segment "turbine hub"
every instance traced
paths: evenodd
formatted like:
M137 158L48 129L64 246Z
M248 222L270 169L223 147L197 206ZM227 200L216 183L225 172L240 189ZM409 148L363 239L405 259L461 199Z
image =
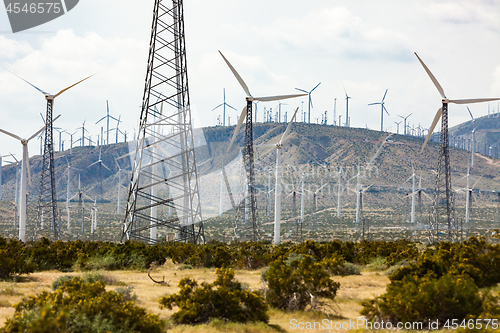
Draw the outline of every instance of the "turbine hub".
M442 103L444 104L448 104L450 100L447 98L442 98Z

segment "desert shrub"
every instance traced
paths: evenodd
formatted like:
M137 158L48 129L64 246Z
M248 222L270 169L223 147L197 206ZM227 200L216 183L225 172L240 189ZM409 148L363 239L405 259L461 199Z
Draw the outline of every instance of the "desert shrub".
M137 295L134 293L133 292L133 287L129 286L126 287L122 286L123 287L119 287L114 291L118 294L122 295L125 300L128 301L134 301L134 303L137 299Z
M236 258L235 266L242 269L258 269L267 266L271 262L274 255L279 255L283 253L288 253L288 248L286 244L282 244L277 247L275 253L271 253L271 247L269 243L261 242L255 242L249 241L247 242L240 242L233 245L233 253L235 253Z
M15 332L38 332L42 333L77 332L121 332L125 333L142 332L162 332L165 323L155 315L146 313L144 309L136 306L131 302L125 300L123 296L114 292L106 292L104 282L87 283L77 277L62 283L58 289L51 293L43 292L37 296L31 296L16 305L14 317L8 319L2 331L6 333Z
M73 279L73 277L68 275L64 276L62 276L58 278L54 281L53 282L51 288L52 286L52 290L55 290L62 286L65 282Z
M185 278L179 281L180 293L162 297L159 302L161 306L171 309L175 306L179 307L179 311L173 314L172 318L175 322L185 324L198 324L207 322L211 319L222 319L227 321L240 322L257 321L268 322L267 306L261 296L248 290L244 290L240 282L234 280L234 270L221 268L216 270L217 279L211 284L203 282L199 287L197 282L190 278Z
M392 281L401 281L405 276L410 275L418 277L424 277L432 273L437 279L447 273L458 275L468 274L479 287L486 287L495 285L500 282L500 270L497 269L500 265L500 245L493 245L489 243L483 238L470 237L468 241L461 243L453 243L443 242L438 244L436 248L429 248L423 253L413 262L408 265L397 270L388 277Z
M387 290L385 294L373 300L362 302L363 308L361 314L366 316L371 320L398 322L407 322L424 321L429 319L436 320L443 324L449 319L464 320L468 315L475 316L481 314L482 302L478 288L470 277L466 275L456 275L446 274L438 278L431 275L424 277L414 277L410 275L406 276L400 281L393 282L387 286Z
M368 265L366 267L372 271L382 271L386 269L387 267L385 263L385 258L381 257L375 257L370 260Z
M300 255L295 257L289 257L290 260L279 259L271 263L264 273L264 281L267 283L266 300L271 306L282 309L289 309L304 310L313 297L320 298L334 299L340 284L331 280L325 264L318 262L310 255Z
M178 269L180 270L193 269L193 266L187 264L183 264L181 265L180 265Z
M34 264L29 263L27 259L28 259L25 246L21 241L13 239L7 239L0 236L0 279L7 279L11 277L16 274L24 274L33 272L35 268Z
M403 260L391 266L385 270L384 274L388 276L391 275L397 270L401 268L409 265L409 263L407 260Z
M346 261L343 265L343 271L341 275L345 276L356 275L361 275L361 267L358 265L347 262Z
M183 262L193 266L210 268L211 267L219 268L226 267L231 267L235 261L236 256L226 244L219 242L215 241L211 241L206 244L200 245L197 246L190 257Z

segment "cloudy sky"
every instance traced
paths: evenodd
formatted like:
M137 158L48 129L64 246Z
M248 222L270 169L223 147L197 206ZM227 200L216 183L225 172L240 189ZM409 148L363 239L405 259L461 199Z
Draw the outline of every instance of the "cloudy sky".
M428 127L441 102L439 95L413 53L417 52L439 80L449 98L500 97L500 2L496 0L429 1L363 0L354 1L314 0L306 1L286 0L187 0L184 4L191 104L195 110L196 124L213 126L220 112L211 110L222 102L223 88L226 88L226 102L240 110L244 105L244 93L216 50L221 50L239 72L254 95L272 95L296 93L295 87L309 90L322 82L312 95L314 105L310 118L315 122L327 110L328 124L333 122L334 101L336 97L336 113L345 121L345 89L352 98L349 102L350 126L380 129L380 107L366 104L380 101L387 88L386 107L391 115L385 118L384 129L396 132L395 122L401 120L398 116L412 114L408 123ZM153 1L109 0L82 0L74 9L56 20L20 33L12 34L4 7L0 8L0 127L26 138L43 126L39 113L45 113L45 101L43 95L5 70L9 69L46 91L54 93L91 74L98 72L95 76L57 98L55 102L55 114L62 114L58 126L72 133L85 121L93 139L97 138L101 124L94 123L106 114L106 99L110 106L110 114L123 120L120 128L131 136L138 123L146 68ZM21 144L1 133L0 138L0 155L11 153L21 156ZM450 126L468 120L469 116L465 107L452 105L450 109ZM488 114L488 103L469 106L476 117ZM287 100L283 113L303 104L307 109L307 99ZM30 145L30 155L39 154L39 143L35 139ZM227 113L233 125L238 112L232 111ZM277 103L267 103L266 108L276 109ZM499 103L491 103L489 108L497 110ZM264 105L259 104L259 122ZM63 136L67 147L70 138Z

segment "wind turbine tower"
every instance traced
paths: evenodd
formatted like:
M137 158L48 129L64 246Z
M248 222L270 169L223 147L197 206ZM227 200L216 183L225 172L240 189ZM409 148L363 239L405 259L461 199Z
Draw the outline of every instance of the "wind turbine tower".
M44 95L47 102L46 115L46 125L44 145L42 160L42 166L39 199L38 218L41 223L42 218L47 218L52 222L52 226L54 233L54 238L58 240L57 198L56 195L56 189L54 168L53 121L53 111L54 99L69 89L86 80L94 75L89 76L82 80L58 92L57 94L53 95L40 89L26 80L13 73L13 74L27 83Z
M256 194L254 168L253 137L252 106L254 101L260 101L264 102L275 101L291 98L304 96L308 94L302 94L262 97L255 97L250 93L249 88L235 69L220 51L219 51L225 62L243 89L246 94L246 105L243 109L236 127L231 141L228 150L230 149L244 121L246 121L243 150L243 158L247 182L247 189L248 195L245 200L245 211L250 213L245 215L251 220L249 221L245 221L247 224L247 229L252 229L250 236L255 242L259 236L259 232L256 219Z
M350 127L349 108L348 109L349 103L349 99L352 99L352 97L348 96L347 92L346 91L344 86L344 90L346 97L346 114L345 125L346 127ZM340 122L339 125L340 127Z
M454 215L453 199L451 193L452 189L451 184L451 177L449 151L448 124L448 103L463 104L467 104L499 100L500 98L465 99L457 100L451 100L447 98L442 87L428 68L416 53L415 54L441 96L442 106L437 112L431 125L427 136L422 147L422 152L430 138L437 123L442 116L439 153L437 169L436 184L432 213L430 233L429 237L432 242L436 240L439 241L439 227L443 221L448 230L448 241L458 241L458 226L455 220Z
M403 119L404 123L404 126L403 135L405 135L406 137L407 133L407 126L406 121L412 114L411 112L410 114L405 117L404 117L400 115L398 115L399 117ZM399 123L398 125L398 132L399 130Z
M226 103L225 92L225 87L223 90L223 103L219 105L213 109L211 110L213 111L222 106L223 108L223 117L222 126L225 126L226 112L226 106L236 111L237 111L235 108L230 105Z
M28 172L28 179L31 184L31 175L29 165L29 161L28 144L30 140L34 138L39 134L45 129L45 126L27 139L23 139L16 135L5 130L0 129L0 133L1 132L14 138L20 141L22 145L23 149L22 169L21 174L21 186L19 202L20 202L19 213L20 211L19 220L19 238L22 242L26 242L26 223L27 215L26 211L27 203L27 181L26 176ZM55 121L58 117L53 120Z
M295 89L303 92L307 94L308 96L308 123L311 123L311 107L313 107L313 105L311 95L314 90L321 84L321 82L317 84L312 90L308 91L302 89L296 88Z
M389 116L389 114L386 108L385 107L385 102L384 102L388 89L386 89L386 90L383 97L382 101L377 103L372 103L368 104L369 106L372 105L381 105L381 132L383 132L383 122L384 110Z
M120 122L120 120L115 118L115 117L109 115L109 104L107 99L106 101L107 111L107 115L102 118L95 123L96 124L97 124L103 120L106 119L107 125L106 125L107 130L106 131L107 135L106 140L106 144L108 145L110 144L109 137L109 133L110 131L109 126L109 122L110 118L118 122ZM101 142L105 140L103 140L102 126L101 129Z

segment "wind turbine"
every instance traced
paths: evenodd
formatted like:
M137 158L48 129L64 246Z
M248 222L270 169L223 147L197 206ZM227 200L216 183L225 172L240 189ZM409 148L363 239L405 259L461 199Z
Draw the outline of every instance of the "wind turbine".
M383 97L382 101L377 103L372 103L368 104L369 106L372 105L376 105L380 104L381 106L381 130L383 133L383 122L384 110L389 116L389 114L386 108L385 107L384 102L388 89L386 89L386 90Z
M22 242L26 242L26 216L27 194L26 173L28 173L28 179L31 184L31 174L29 165L28 142L42 132L46 127L44 126L34 134L30 137L28 139L24 139L12 133L2 129L0 131L1 132L14 138L20 141L22 145L23 149L22 169L21 174L20 206L19 227L19 238ZM54 121L58 119L59 116L54 119Z
M110 133L109 124L109 119L111 118L117 121L118 122L120 122L120 120L115 118L115 117L109 115L109 105L108 100L106 100L107 110L107 115L102 118L95 123L96 124L105 119L106 117L107 121L107 129L106 131L107 135L106 144L108 145L110 144L109 139L109 131ZM103 140L102 129L101 127L101 140Z
M95 74L89 76L61 90L57 94L53 95L42 90L26 80L11 72L11 73L27 83L44 95L47 102L46 115L46 119L45 142L42 160L42 167L39 200L39 208L42 210L41 215L43 216L44 205L51 215L55 238L57 239L57 206L56 189L54 169L54 159L53 130L53 112L54 100L59 96L66 91L91 77ZM41 202L48 199L48 202L44 204Z
M349 111L348 107L349 103L349 99L352 99L352 97L348 96L348 95L344 86L344 90L346 97L346 114L345 125L346 127L350 127L349 115ZM340 126L340 123L339 124Z
M85 129L85 124L86 120L84 120L83 124L82 122L82 127L76 128L78 129L82 129L82 135L80 140L82 141L80 143L81 147L85 146L85 132L86 130L88 134L89 133L88 130Z
M438 168L437 179L444 179L445 192L446 212L447 223L449 240L452 241L452 221L453 209L451 203L451 173L449 159L448 120L448 103L462 104L466 104L484 102L496 100L500 100L500 98L463 99L457 100L451 100L447 98L442 87L428 68L416 53L415 54L419 61L442 97L442 107L438 110L430 127L426 138L422 147L422 152L425 147L432 134L434 129L441 117L443 118L441 124L440 154L438 161ZM439 222L438 213L433 213L435 223L437 229ZM433 211L435 212L438 208L438 202L435 201ZM438 193L436 193L435 198L438 199ZM442 161L444 165L440 165ZM444 167L444 171L440 169Z
M321 84L321 82L317 84L312 90L308 91L302 89L296 88L295 89L303 92L307 94L308 96L308 123L310 123L311 117L310 110L311 112L311 107L313 107L313 105L311 95L314 90Z
M99 164L99 176L100 190L101 202L102 204L103 196L102 177L102 169L103 165L109 172L111 170L102 162L101 155L102 151L100 148L99 155L99 159L95 162L89 165L87 168L89 168L94 165L97 164Z
M468 165L467 175L461 178L460 180L466 178L467 182L466 193L466 213L465 222L467 225L470 221L470 203L472 200L472 192L475 187L481 178L477 179L473 178L470 174L470 168ZM475 181L475 182L471 189L470 184L470 179L476 180Z
M297 107L286 129L279 142L275 144L261 145L260 146L276 146L276 174L275 197L275 209L274 232L274 244L280 244L281 236L280 238L281 210L281 197L282 191L281 180L282 176L281 163L281 151L283 144L284 139L285 139L290 131L292 123L294 122L297 112L299 108Z
M261 102L277 101L290 98L305 96L307 94L302 94L262 97L255 97L250 93L249 88L238 73L220 51L219 52L222 57L241 86L246 94L246 98L245 99L247 104L242 111L231 141L228 148L229 151L241 127L244 120L246 119L245 135L243 151L243 158L245 167L249 197L246 200L246 207L249 207L251 215L251 220L253 231L253 239L257 240L258 231L256 217L256 190L254 182L255 178L254 174L253 151L253 137L252 114L253 101L263 101Z
M472 132L472 140L471 159L471 165L469 166L474 166L475 145L475 132L476 128L475 123L476 119L473 116L468 106L467 105L467 109L472 119L472 123L473 127Z
M397 115L404 120L404 131L403 135L407 136L407 129L406 131L407 127L406 122L407 118L408 118L413 114L411 113L405 117L400 115ZM398 131L399 129L399 123L398 125Z
M223 88L223 103L219 105L213 109L211 110L213 111L222 106L223 108L223 119L222 126L225 126L225 122L226 116L225 118L226 110L226 106L236 111L237 111L235 108L230 105L226 103L225 90L225 88Z

